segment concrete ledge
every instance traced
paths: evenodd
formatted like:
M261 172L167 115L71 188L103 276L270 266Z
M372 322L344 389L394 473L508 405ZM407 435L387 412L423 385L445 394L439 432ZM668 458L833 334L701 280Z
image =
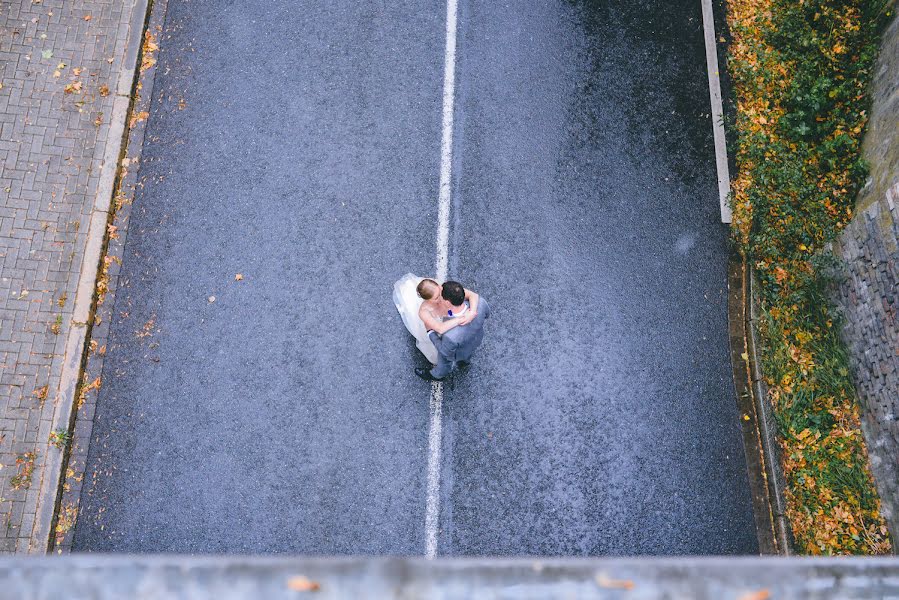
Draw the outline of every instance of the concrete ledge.
M604 599L644 599L653 598L709 600L874 599L899 597L899 558L788 559L766 558L477 559L331 558L190 557L182 556L138 557L91 555L68 555L64 557L25 558L21 557L0 560L0 600L34 598L151 599L209 599L224 600L251 598L279 599L296 598L457 599L490 598L540 599L553 598Z

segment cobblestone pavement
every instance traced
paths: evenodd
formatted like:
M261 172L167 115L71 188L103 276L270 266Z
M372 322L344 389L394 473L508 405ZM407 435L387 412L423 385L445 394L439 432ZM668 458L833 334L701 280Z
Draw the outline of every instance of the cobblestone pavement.
M89 241L101 240L103 231L124 119L131 84L122 76L135 54L132 22L140 26L146 0L20 0L0 3L0 207L0 552L42 551L49 533L48 512L40 507L42 488L51 504L65 440L50 441L55 425L67 423L73 387L63 376L64 366L80 362L86 316L75 301L80 282L92 283L96 253L85 256ZM89 305L93 285L77 297Z

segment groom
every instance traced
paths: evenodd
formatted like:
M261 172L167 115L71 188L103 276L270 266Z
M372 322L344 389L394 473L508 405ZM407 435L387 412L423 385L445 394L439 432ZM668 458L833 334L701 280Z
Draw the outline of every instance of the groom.
M490 307L482 295L478 303L478 311L472 322L452 328L442 336L431 330L427 334L438 350L438 364L432 369L415 368L415 373L424 380L433 381L441 381L458 366L467 366L472 356L483 340L485 320L490 317ZM459 318L471 309L465 302L465 289L459 282L447 281L442 286L441 295L443 306L450 318Z

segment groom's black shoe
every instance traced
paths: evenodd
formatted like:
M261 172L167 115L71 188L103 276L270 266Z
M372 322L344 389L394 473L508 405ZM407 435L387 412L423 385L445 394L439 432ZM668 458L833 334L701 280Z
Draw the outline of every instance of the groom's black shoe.
M430 374L430 370L422 368L415 368L415 374L424 380L429 381L434 381L438 382L443 381L443 379L434 377Z
M466 368L470 366L470 362L468 361L459 361L458 360L457 365L459 368Z

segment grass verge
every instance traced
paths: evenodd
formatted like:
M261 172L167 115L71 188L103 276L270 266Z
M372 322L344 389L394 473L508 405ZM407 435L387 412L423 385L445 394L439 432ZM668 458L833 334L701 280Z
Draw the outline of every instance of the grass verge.
M787 485L787 512L798 552L810 554L886 554L892 549L869 466L846 351L840 340L836 314L829 301L827 275L830 260L823 249L851 219L855 197L867 173L860 147L870 104L868 92L882 30L892 14L894 0L727 0L728 24L732 38L728 63L736 94L737 175L732 187L735 238L758 276L762 368L778 423Z

